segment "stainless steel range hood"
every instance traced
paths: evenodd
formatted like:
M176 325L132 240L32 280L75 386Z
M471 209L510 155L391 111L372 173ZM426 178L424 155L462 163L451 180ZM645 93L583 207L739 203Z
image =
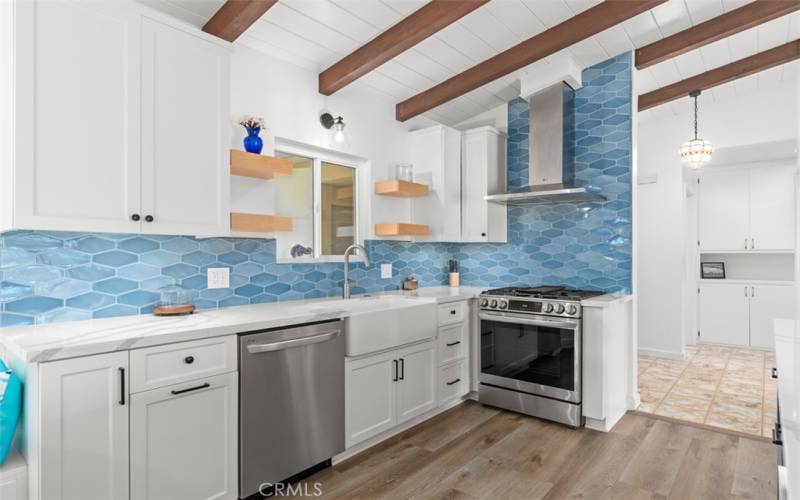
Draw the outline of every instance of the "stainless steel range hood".
M520 205L551 203L570 203L603 202L606 198L583 187L574 186L574 156L571 144L565 141L565 131L569 131L572 126L573 116L573 108L572 103L574 91L562 81L536 93L530 97L530 130L528 171L529 175L529 185L523 188L503 193L485 196L485 200L499 204Z

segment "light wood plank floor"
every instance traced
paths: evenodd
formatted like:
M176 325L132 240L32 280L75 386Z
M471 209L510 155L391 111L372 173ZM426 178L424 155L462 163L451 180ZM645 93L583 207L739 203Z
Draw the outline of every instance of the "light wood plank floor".
M595 499L774 499L776 495L776 450L772 444L759 440L713 431L638 414L627 414L611 433L572 429L537 419L491 408L469 401L458 406L346 461L313 475L304 481L306 490L313 492L314 483L319 483L324 498L371 499L553 499L572 498Z

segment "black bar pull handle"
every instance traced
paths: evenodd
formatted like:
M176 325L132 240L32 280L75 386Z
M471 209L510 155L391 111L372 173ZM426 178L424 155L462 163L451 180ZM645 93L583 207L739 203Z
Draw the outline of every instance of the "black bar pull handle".
M185 389L179 390L173 390L170 392L174 395L184 394L185 393L197 390L208 388L210 387L210 383L204 383L204 384L197 386Z
M773 367L771 371L771 376L773 379L777 379L778 377L777 367Z
M404 380L404 376L405 372L404 367L404 359L402 358L400 358L400 373L399 380Z
M120 397L119 404L124 406L126 403L126 395L125 372L125 368L120 367L118 370L120 377Z
M456 378L455 380L448 382L446 382L446 385L450 386L460 382L461 380L460 378Z
M447 347L451 347L457 345L461 343L461 341L454 341L456 342L448 343L446 345Z
M392 381L397 383L398 379L398 360L392 360L393 366L393 377Z

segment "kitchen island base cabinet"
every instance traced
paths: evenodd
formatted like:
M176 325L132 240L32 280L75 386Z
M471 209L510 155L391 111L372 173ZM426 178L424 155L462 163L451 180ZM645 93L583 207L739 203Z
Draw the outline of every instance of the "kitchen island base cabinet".
M130 449L131 499L237 499L237 399L238 385L237 374L233 372L209 378L147 391L132 395L130 408L131 442Z
M436 353L434 341L430 340L382 353L356 358L346 358L345 364L346 376L345 392L346 396L346 444L348 448L358 443L380 434L434 408L437 404L436 389Z
M42 407L41 430L41 486L39 499L129 499L129 404L127 392L128 364L128 351L105 354L41 364L41 391L40 398Z

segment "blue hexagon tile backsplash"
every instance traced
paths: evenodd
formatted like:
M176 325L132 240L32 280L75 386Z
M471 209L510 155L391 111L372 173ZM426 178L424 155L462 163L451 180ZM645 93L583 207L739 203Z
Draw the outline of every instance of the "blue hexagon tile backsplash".
M595 188L609 199L604 204L564 204L509 208L509 244L408 243L392 241L367 241L367 248L374 265L368 269L354 263L352 277L357 283L354 293L397 289L406 275L414 274L422 286L443 285L447 280L447 261L454 258L461 263L462 284L491 287L515 284L558 284L607 291L630 291L631 282L631 54L624 54L583 71L584 86L575 93L574 146L577 184ZM175 283L198 291L197 307L210 308L340 295L343 276L342 263L298 264L277 264L274 240L224 238L196 239L191 237L124 234L94 234L42 231L17 231L0 234L0 327L148 313L159 298L158 288ZM525 100L509 102L509 183L516 187L527 183L528 113ZM231 289L207 289L206 272L209 267L229 267L231 274ZM393 263L393 278L380 279L380 263Z

